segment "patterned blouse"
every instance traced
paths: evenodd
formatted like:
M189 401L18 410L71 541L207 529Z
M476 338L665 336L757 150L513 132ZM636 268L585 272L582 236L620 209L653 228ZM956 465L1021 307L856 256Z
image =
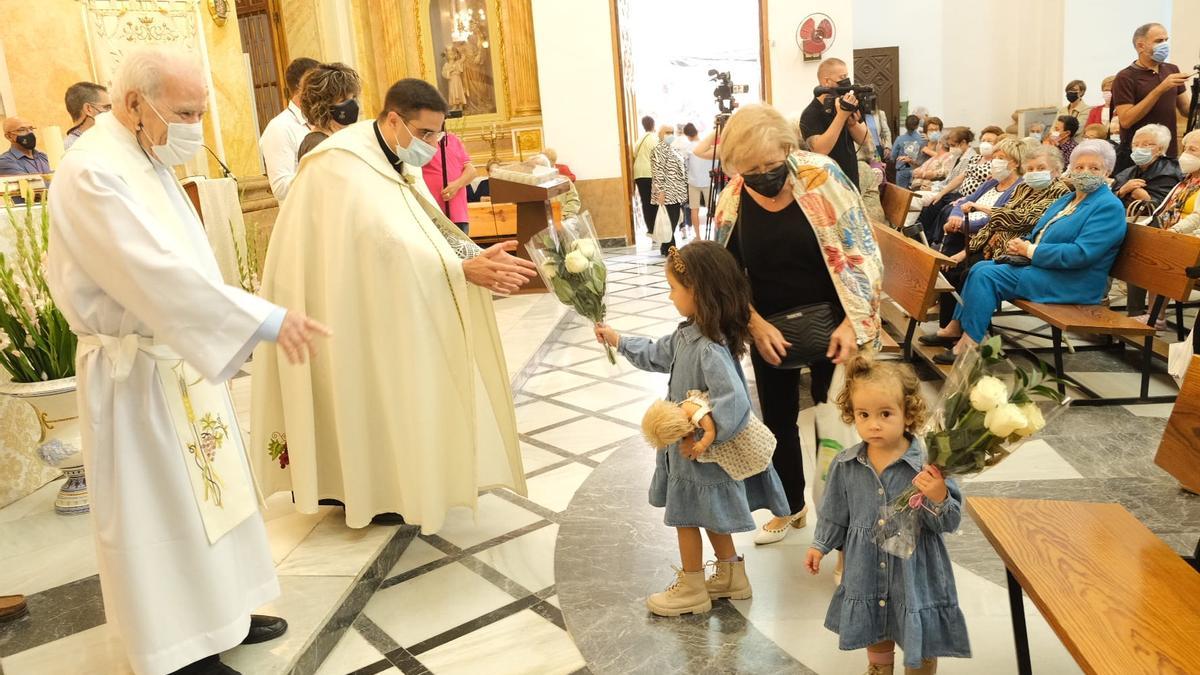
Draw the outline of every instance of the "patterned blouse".
M656 199L660 192L665 194L664 205L682 204L688 201L686 172L683 160L669 144L660 142L655 148L651 155L652 180L651 191L652 198Z
M990 160L986 160L980 155L976 154L974 157L969 159L969 164L964 172L965 176L957 192L961 195L970 195L975 193L991 176L991 171Z
M988 222L969 241L968 249L970 253L983 253L985 259L992 259L1006 253L1006 247L1009 240L1027 235L1034 227L1051 204L1072 190L1061 181L1057 180L1048 187L1039 191L1024 183L1017 185L1009 201L1003 206L994 210Z

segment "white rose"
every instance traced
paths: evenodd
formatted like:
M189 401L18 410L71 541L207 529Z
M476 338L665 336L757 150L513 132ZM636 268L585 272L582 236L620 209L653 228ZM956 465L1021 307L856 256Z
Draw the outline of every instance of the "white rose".
M1018 430L1026 428L1029 422L1020 408L1016 404L1006 403L988 411L985 417L985 425L990 432L999 438L1006 438Z
M568 272L576 274L583 272L590 266L590 261L584 254L577 250L567 254L565 258L565 266Z
M1018 435L1022 437L1028 437L1040 431L1044 428L1046 423L1043 415L1037 405L1033 403L1027 403L1020 406L1021 413L1026 417L1027 423L1023 428L1017 430Z
M597 259L599 258L599 248L594 240L590 239L580 239L575 242L575 250L576 250L588 258Z
M970 401L973 408L982 412L988 412L1008 402L1009 393L1003 381L991 376L985 376L979 380L970 393Z
M543 273L549 280L557 277L558 267L557 263L548 260L542 263L541 268Z

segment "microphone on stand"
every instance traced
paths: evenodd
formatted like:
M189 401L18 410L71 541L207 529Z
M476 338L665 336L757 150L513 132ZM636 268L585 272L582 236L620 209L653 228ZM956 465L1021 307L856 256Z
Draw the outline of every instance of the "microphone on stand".
M219 164L223 171L223 177L236 179L232 172L228 167L218 156L213 150L206 145L201 145L215 161Z

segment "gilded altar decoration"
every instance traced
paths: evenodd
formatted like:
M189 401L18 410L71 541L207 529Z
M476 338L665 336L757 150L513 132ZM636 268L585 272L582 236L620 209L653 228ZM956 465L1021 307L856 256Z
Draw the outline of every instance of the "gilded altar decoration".
M109 82L124 54L138 46L166 46L180 49L199 56L201 48L197 23L197 0L85 0L84 20L95 71L95 79L99 82ZM208 0L210 13L219 5L223 7L224 14L228 14L228 0Z
M463 110L465 115L483 115L499 113L493 54L487 0L430 0L429 15L433 53L438 55L436 73L438 87L452 108Z
M225 0L208 0L208 10L215 24L219 27L223 27L227 20L229 8L229 3Z

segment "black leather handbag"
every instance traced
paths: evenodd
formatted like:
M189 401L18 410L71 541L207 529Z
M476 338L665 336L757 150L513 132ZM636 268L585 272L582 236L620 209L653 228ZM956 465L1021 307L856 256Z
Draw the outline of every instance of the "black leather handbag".
M764 318L780 331L786 341L791 344L780 364L773 366L778 369L787 370L798 369L826 357L831 337L839 322L835 316L833 305L827 301L797 307Z
M1031 259L1025 256L1013 254L1006 254L994 258L994 262L997 264L1004 264L1016 267L1022 267L1031 265Z

